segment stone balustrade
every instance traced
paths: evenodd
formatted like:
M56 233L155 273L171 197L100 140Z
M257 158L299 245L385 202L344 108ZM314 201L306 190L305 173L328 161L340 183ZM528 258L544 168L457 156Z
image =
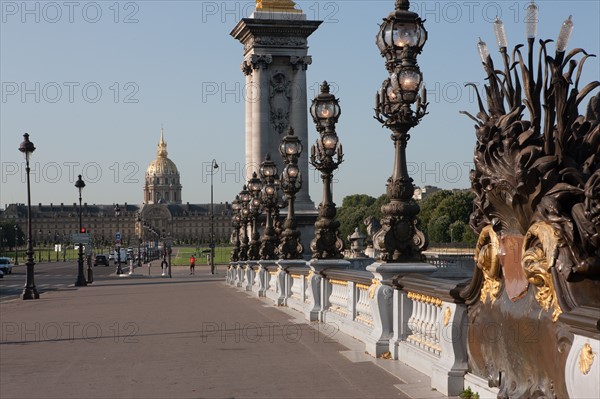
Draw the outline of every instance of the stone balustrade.
M307 320L330 324L341 331L365 343L365 350L375 357L386 355L403 362L431 377L432 387L447 395L458 395L464 388L464 377L467 370L466 337L466 306L457 293L465 283L454 282L416 274L401 276L382 281L381 274L350 269L345 261L311 261L293 260L286 261L235 262L231 264L227 274L227 283L266 298L278 306L286 306L302 313Z

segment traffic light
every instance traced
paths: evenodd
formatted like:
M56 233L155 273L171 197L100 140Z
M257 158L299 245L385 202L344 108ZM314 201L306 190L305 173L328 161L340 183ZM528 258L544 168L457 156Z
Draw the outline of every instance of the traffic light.
M86 228L82 227L80 230L80 233L86 233Z

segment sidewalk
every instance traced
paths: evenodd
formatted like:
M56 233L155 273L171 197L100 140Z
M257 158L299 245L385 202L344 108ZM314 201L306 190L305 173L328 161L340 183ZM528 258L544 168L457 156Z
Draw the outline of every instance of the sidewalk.
M424 376L395 361L369 358L354 340L333 329L311 326L292 311L284 311L225 284L223 266L214 277L206 268L198 268L192 277L186 268L173 268L173 278L149 277L116 277L84 287L46 293L37 301L12 300L0 304L0 398L195 398L379 398L442 397L438 392L430 390ZM400 373L402 380L391 374Z

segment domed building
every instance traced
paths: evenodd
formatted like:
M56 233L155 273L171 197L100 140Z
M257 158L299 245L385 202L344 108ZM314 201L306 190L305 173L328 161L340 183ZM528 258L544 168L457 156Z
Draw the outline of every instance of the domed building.
M135 246L151 247L168 238L177 245L199 245L210 242L212 234L216 243L225 243L229 241L231 230L231 206L228 202L215 204L205 203L193 204L182 202L182 186L180 182L180 174L174 162L168 158L167 145L162 127L156 158L150 162L145 175L143 203L139 205L121 203L116 213L116 204L104 205L82 203L82 213L83 223L93 240L93 252L100 253L115 244L116 232L120 233L123 246ZM79 231L79 209L77 203L68 204L64 203L43 205L41 203L31 209L33 239L35 246L42 245L49 247L55 244L67 244L60 247L65 249L71 242L72 234ZM23 203L7 205L4 210L0 210L0 226L6 229L25 231L27 222L27 207ZM43 260L59 260L59 255L48 252ZM0 241L0 252L3 246Z
M167 145L164 139L164 133L161 127L161 134L157 152L157 158L151 162L147 169L145 177L144 196L144 202L147 204L182 204L181 193L182 187L180 183L180 175L174 162L168 158Z

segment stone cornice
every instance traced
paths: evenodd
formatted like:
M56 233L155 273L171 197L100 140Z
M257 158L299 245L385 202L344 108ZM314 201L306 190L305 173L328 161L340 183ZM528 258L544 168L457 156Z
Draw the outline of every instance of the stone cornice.
M281 38L281 40L290 39L304 39L296 44L291 44L292 46L306 48L306 39L318 28L322 21L272 20L248 18L244 18L238 22L235 28L229 34L247 47L248 42L256 42L259 37ZM257 43L264 47L281 47L281 41L275 41L272 43L267 42Z

